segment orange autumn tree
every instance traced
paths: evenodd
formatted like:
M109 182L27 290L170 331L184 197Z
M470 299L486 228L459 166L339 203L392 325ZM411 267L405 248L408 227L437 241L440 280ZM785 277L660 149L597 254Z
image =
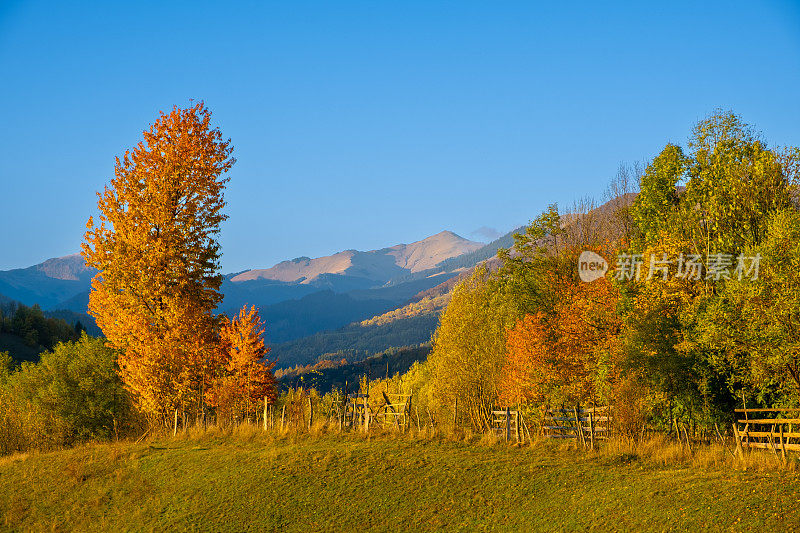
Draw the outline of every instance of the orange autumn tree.
M531 403L541 404L545 403L607 401L609 394L609 384L616 370L615 359L621 324L616 310L617 298L613 286L604 278L588 283L560 283L557 292L561 297L552 314L539 312L524 316L507 334L507 359L500 387L500 401L507 405Z
M254 305L249 311L245 305L233 319L226 319L219 333L219 362L218 373L206 395L209 405L216 407L221 417L251 417L266 398L268 403L273 403L277 396L276 380L272 371L276 363L265 359L269 351L263 340L264 326Z
M119 371L126 387L133 394L140 409L155 418L167 416L173 409L200 411L203 407L203 394L216 342L214 332L217 320L211 313L222 298L219 289L223 277L218 274L220 249L217 239L221 222L227 218L222 212L226 173L234 163L230 140L223 140L220 130L211 126L211 113L201 102L186 109L175 108L168 114L162 113L143 135L143 140L115 161L115 176L99 197L99 224L89 218L82 253L88 266L99 270L92 283L89 310L113 348L120 350Z

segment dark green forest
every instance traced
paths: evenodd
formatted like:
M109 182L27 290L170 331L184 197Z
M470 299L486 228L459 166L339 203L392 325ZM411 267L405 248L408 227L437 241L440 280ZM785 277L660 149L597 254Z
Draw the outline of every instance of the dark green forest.
M74 341L78 339L82 331L87 331L87 327L78 317L77 313L67 312L46 313L37 305L30 307L12 301L0 304L0 352L9 352L13 361L36 361L42 351L51 349L60 342ZM92 321L87 321L90 325L93 335L99 332ZM64 318L75 320L71 324Z

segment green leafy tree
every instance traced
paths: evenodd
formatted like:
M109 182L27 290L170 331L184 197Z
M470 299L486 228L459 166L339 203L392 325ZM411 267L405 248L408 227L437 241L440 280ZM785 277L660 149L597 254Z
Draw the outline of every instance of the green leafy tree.
M735 336L740 333L740 318L732 307L720 307L719 292L727 290L725 280L709 279L706 275L709 257L717 253L732 254L732 271L737 253L758 246L766 237L768 220L775 213L791 205L791 188L796 174L791 153L769 149L740 117L730 112L719 111L697 124L690 139L688 156L676 145L668 145L647 168L641 180L641 192L634 204L634 215L641 237L632 250L643 254L643 275L647 278L649 262L654 258L698 255L703 269L698 276L679 279L676 262L669 266L669 281L656 277L627 285L626 344L630 369L644 370L643 378L672 405L680 405L695 421L700 413L708 420L730 410L735 388L739 386L742 374L721 337L721 331L726 330ZM681 193L677 185L684 181L687 188Z
M760 256L758 279L752 280L753 275L733 278L727 282L719 297L711 302L701 317L698 336L705 345L716 348L713 363L728 374L731 388L743 387L755 393L763 403L796 404L800 398L800 211L789 209L777 213L770 218L764 242L759 246L749 248L748 254Z
M111 438L126 430L133 419L129 394L124 390L115 365L116 352L105 346L105 340L88 337L85 332L78 341L60 343L51 351L43 353L38 363L23 363L18 370L6 375L2 382L0 400L6 420L5 427L12 426L23 433L16 438L17 445L42 448L69 445L82 441Z
M650 245L656 242L665 234L674 230L677 223L676 217L678 210L679 200L677 184L685 178L689 163L689 159L678 145L668 144L661 152L646 168L640 179L640 191L633 203L631 210L632 217L639 230L638 247Z
M790 186L792 179L780 154L768 147L740 117L731 112L719 111L695 126L689 146L692 151L685 197L682 202L681 220L686 224L687 237L691 240L695 252L705 256L713 252L737 253L748 245L758 245L764 237L766 221L771 214L791 205Z

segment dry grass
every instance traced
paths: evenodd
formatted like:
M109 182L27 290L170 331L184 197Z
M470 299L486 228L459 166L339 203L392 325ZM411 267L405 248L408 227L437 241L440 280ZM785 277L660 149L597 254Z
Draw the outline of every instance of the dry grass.
M641 440L637 440L621 437L599 444L596 450L591 451L580 448L576 451L584 454L589 458L596 458L612 464L629 464L635 462L640 462L659 467L687 467L709 471L734 470L757 472L800 472L800 458L797 454L789 453L785 461L780 455L767 450L754 449L750 450L745 449L742 457L737 456L733 447L729 444L725 446L719 442L703 443L693 443L689 446L663 435L657 435ZM575 442L551 441L544 439L537 439L530 446L554 449L563 454L576 453Z
M638 461L661 467L690 467L715 471L726 469L759 472L782 471L795 472L800 470L800 455L789 453L786 460L770 451L754 449L749 451L745 449L741 458L734 454L735 450L730 443L726 446L717 441L709 443L692 443L690 447L664 435L655 435L641 440L619 437L597 444L597 450L591 451L579 447L578 452L586 454L587 458L597 458L610 463L627 464ZM494 433L477 433L468 428L441 430L426 426L419 429L413 427L400 434L394 428L385 429L373 425L368 433L357 428L341 430L335 420L319 419L309 429L297 426L275 427L264 430L261 424L244 422L238 425L218 426L213 425L190 427L173 437L170 432L152 433L143 441L147 443L168 440L187 440L192 442L229 441L267 445L281 438L295 444L338 435L348 439L365 440L399 437L407 441L418 440L436 442L458 442L483 446L507 446L502 437ZM575 441L555 441L537 438L532 442L527 442L523 446L553 450L566 454L575 454ZM25 460L29 453L0 458L0 463Z
M578 450L590 457L624 463L643 461L659 467L689 467L714 470L729 469L758 472L779 471L800 472L800 455L789 453L786 460L770 451L754 449L750 450L745 449L743 457L735 456L732 443L724 445L717 441L709 443L693 443L689 446L663 435L654 435L642 440L620 437L598 444L595 451ZM188 440L197 442L212 439L267 444L282 438L294 443L339 435L348 439L367 440L384 437L437 442L458 442L483 446L507 446L502 437L493 433L479 433L468 428L440 429L427 426L418 429L414 426L400 434L393 428L384 429L374 424L367 434L358 428L340 429L337 421L328 419L318 419L311 428L287 425L283 430L277 427L264 430L261 424L246 422L238 425L195 427L179 432L176 437L164 433L150 435L146 442L168 439ZM546 439L535 438L533 442L525 442L524 447L556 449L563 453L575 453L575 441L553 441Z
M378 529L385 530L499 529L504 530L690 530L768 527L785 530L800 519L800 510L793 507L800 484L800 476L781 468L773 454L753 452L738 462L720 445L694 446L692 451L660 436L642 442L615 440L595 451L574 448L574 444L542 440L526 445L508 444L496 435L421 429L400 434L376 428L367 434L357 430L339 433L338 426L319 421L312 429L263 430L259 425L195 428L178 433L151 437L145 442L88 445L56 452L21 454L0 459L0 530L140 530L144 529L232 531L245 529L320 530Z

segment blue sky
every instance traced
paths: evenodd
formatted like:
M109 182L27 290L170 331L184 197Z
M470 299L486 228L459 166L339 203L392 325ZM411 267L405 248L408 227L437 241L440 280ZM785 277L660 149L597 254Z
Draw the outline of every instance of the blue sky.
M233 142L237 160L226 196L229 216L221 234L224 272L267 266L292 257L326 255L346 248L371 249L416 240L448 228L466 237L483 226L504 232L535 217L550 202L566 205L585 194L599 198L620 163L650 159L668 141L684 144L693 124L718 107L734 109L776 144L800 145L800 6L794 2L627 2L545 3L529 2L259 2L255 3L155 2L5 2L0 3L0 218L0 269L22 267L79 250L86 219L97 210L95 192L112 178L114 157L135 144L160 111L201 99L212 109L216 123Z

